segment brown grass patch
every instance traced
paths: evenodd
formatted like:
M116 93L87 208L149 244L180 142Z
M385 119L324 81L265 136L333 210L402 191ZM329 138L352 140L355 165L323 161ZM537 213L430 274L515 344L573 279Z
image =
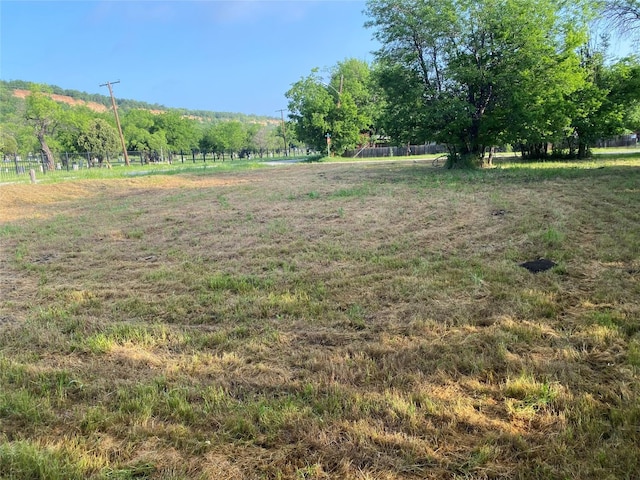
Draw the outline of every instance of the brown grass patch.
M21 450L30 462L80 474L76 478L136 475L148 478L594 478L632 478L640 465L638 421L640 346L638 262L639 204L626 184L638 181L637 167L596 170L445 172L410 163L357 165L306 165L205 176L160 176L41 185L9 186L13 214L3 210L3 276L12 286L3 297L0 318L6 318L0 343L0 437L7 447L0 456L17 459ZM559 263L553 270L532 275L517 264L540 255ZM38 191L25 208L19 197ZM0 474L9 471L0 459Z
M33 218L44 218L65 211L67 201L69 209L81 201L93 206L97 209L101 209L101 203L122 195L126 196L151 194L163 189L196 188L204 188L233 185L240 181L236 179L222 179L214 177L195 177L175 175L171 176L136 178L121 180L81 180L51 184L11 184L0 187L1 199L3 207L0 211L0 222L17 221ZM48 209L52 205L56 205L55 210Z

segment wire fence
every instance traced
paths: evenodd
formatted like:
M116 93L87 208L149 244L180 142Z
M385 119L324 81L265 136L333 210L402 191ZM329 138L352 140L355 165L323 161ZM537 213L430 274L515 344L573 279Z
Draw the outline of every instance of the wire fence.
M239 158L257 158L268 159L284 156L284 153L278 150L265 150L256 152L244 151L232 154L200 151L178 152L126 152L130 165L144 165L162 163L203 164L217 162L233 161ZM54 153L53 170L58 171L74 171L95 168L108 168L126 164L125 160L123 155L107 155L90 152L77 153L67 152ZM4 155L0 164L0 180L5 181L24 175L29 175L30 170L46 175L51 171L46 156L42 153L30 154L25 157ZM299 154L298 149L287 152L291 154Z
M47 158L42 152L35 154L30 154L24 157L18 155L12 156L4 155L0 167L0 178L4 178L28 174L30 170L34 170L39 173L47 174L50 171ZM125 163L122 157L109 158L101 156L103 160L98 160L97 156L90 153L85 153L81 154L64 152L63 154L55 156L53 163L54 170L76 170L97 167L105 167Z

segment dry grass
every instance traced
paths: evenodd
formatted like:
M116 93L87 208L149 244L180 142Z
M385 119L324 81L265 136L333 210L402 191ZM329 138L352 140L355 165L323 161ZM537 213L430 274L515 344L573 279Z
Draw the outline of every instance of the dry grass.
M9 478L205 478L254 479L541 478L636 478L640 469L640 162L611 160L597 164L516 166L481 172L445 172L420 163L298 165L217 175L136 177L129 179L2 187L2 306L0 320L0 475ZM534 275L516 265L541 255L559 263L553 270Z

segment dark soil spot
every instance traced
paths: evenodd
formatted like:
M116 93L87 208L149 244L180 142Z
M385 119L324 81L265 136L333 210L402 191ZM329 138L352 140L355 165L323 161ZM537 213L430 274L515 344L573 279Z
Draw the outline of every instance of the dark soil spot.
M528 270L533 273L536 273L548 270L557 265L556 263L550 260L541 258L536 260L525 262L518 265Z

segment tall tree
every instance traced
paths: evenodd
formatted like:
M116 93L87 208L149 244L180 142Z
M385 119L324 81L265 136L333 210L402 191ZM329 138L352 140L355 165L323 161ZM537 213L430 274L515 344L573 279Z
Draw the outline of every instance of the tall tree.
M36 85L31 88L30 94L26 99L26 108L25 117L28 123L33 126L35 135L40 145L48 170L54 170L54 157L49 145L49 137L55 132L62 110L60 105L42 92L40 87Z
M363 142L363 134L370 131L373 125L376 112L376 105L372 91L371 69L367 63L356 59L348 59L338 63L331 69L329 81L325 81L317 69L313 69L310 75L293 84L291 89L285 94L289 101L288 107L297 138L318 150L324 150L329 134L331 151L339 154Z
M254 123L250 123L245 125L245 140L244 144L243 149L246 153L256 153L259 149L257 142L257 136L260 129L260 125Z
M117 155L121 150L119 135L116 129L103 119L95 118L80 132L77 138L77 143L82 151L89 152L97 159L101 165L106 158L109 166L108 157Z
M212 124L205 128L203 132L202 136L199 142L199 150L206 152L213 152L217 154L223 153L225 149L224 141L221 136L221 132L217 124Z
M99 114L84 106L74 106L74 107L63 110L60 120L60 128L57 129L55 137L60 147L61 151L72 152L85 152L86 150L78 144L78 136L89 128L90 123L97 118L103 119L108 118L109 123L113 122L113 115L105 114Z
M199 141L201 137L201 133L196 124L195 120L186 117L176 112L167 112L157 116L154 120L152 133L160 130L164 131L169 149L176 151L187 151L198 146Z
M509 118L515 111L521 133L547 115L552 115L552 123L568 123L566 116L553 111L553 103L537 111L528 111L534 100L549 96L557 100L576 89L580 83L579 63L573 51L583 40L580 34L584 24L578 8L569 11L560 0L368 0L366 9L371 20L365 25L374 29L374 35L383 46L376 54L380 64L378 74L387 99L386 112L401 123L386 127L409 140L424 134L423 140L435 140L449 145L452 166L480 161L487 146L498 144L503 138L517 136L511 129L514 120Z
M570 148L569 154L584 158L590 154L590 147L596 140L622 134L640 126L632 120L640 105L640 65L637 58L632 57L619 60L612 64L605 62L606 44L599 49L587 44L581 51L583 68L587 77L585 85L571 95L568 102L572 118L570 135L566 141Z
M247 134L244 125L238 121L225 121L218 124L220 131L220 136L223 141L224 148L230 155L232 159L236 153L243 149L247 144Z
M249 146L249 142L247 130L241 122L237 121L223 121L212 125L206 129L199 143L201 151L211 151L222 155L224 160L224 154L229 153L232 158L239 151Z
M149 153L156 153L168 150L168 142L166 136L166 132L156 126L156 115L148 111L136 109L128 112L122 117L122 126L127 145L127 150Z
M614 133L635 132L640 132L640 58L634 56L621 60L610 66L607 72L607 85L609 89L607 100L613 105L615 110L622 111L617 117L621 117L621 124L622 130Z
M319 150L324 150L325 135L329 134L330 126L329 119L330 113L335 109L335 101L326 87L323 86L321 77L315 68L310 75L293 84L291 89L284 94L289 100L288 106L289 116L294 124L297 137L313 148Z

